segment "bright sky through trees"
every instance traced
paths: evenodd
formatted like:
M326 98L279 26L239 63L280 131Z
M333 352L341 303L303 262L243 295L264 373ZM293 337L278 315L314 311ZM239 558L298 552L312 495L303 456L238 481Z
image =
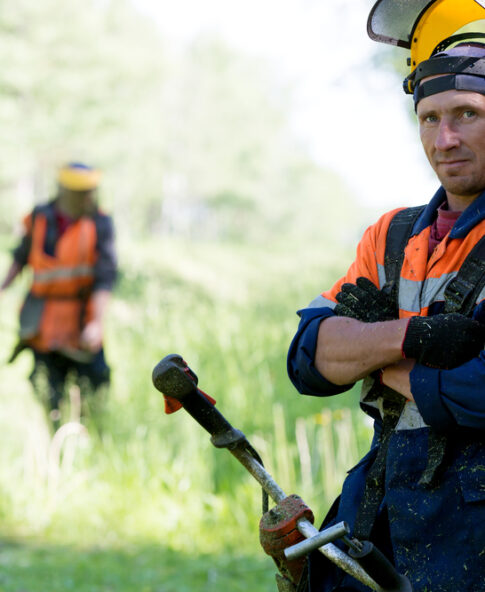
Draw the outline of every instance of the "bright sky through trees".
M408 115L412 100L402 92L400 78L389 71L389 67L376 65L376 53L384 49L367 38L366 19L374 0L203 0L180 0L176 3L166 0L132 0L141 11L152 16L159 24L165 35L182 43L187 42L201 34L215 34L242 51L268 59L293 88L293 122L295 129L318 162L335 168L348 182L360 200L367 205L382 207L427 202L437 185L420 146L416 127ZM408 53L404 50L392 48L393 56L404 63Z

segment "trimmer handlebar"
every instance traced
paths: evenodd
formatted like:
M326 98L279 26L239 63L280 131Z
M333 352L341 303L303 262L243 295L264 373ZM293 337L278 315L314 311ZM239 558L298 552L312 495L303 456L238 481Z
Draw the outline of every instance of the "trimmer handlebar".
M267 506L267 493L275 502L284 504L289 498L264 468L261 460L242 432L234 428L214 406L215 401L198 388L198 378L179 354L171 354L162 359L153 370L152 377L153 384L164 396L185 409L199 424L211 434L211 443L218 448L227 448L245 467L262 486L264 495L263 507ZM376 592L413 592L408 579L397 572L392 564L370 543L366 541L349 540L345 535L341 539L351 547L348 554L330 542L343 535L338 532L330 532L333 527L320 533L306 517L296 520L296 528L307 540L304 546L307 550L316 548L331 561L358 580ZM287 549L289 556L297 557L301 555L299 545Z

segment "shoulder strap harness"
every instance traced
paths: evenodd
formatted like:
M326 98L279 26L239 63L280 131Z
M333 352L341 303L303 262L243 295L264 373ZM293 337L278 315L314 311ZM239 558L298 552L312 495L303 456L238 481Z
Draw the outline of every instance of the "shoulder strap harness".
M390 388L376 381L368 395L376 399L381 396L383 400L383 424L377 454L367 476L362 500L358 509L353 531L353 535L361 540L368 539L384 496L386 457L390 438L397 424L405 403L404 397ZM386 283L383 288L398 303L400 273L404 258L404 250L408 241L415 222L422 211L423 207L402 209L395 215L390 224L386 239L385 264Z
M362 500L357 512L353 535L362 540L368 539L384 496L385 468L389 439L396 426L406 401L402 396L386 386L374 384L375 397L383 397L383 426L376 457L367 476ZM472 313L478 298L485 285L485 236L474 247L467 257L454 279L450 281L445 290L444 313L459 312L468 316ZM382 289L392 296L398 307L400 273L404 258L404 250L408 242L415 223L426 206L418 206L399 211L394 217L389 227L386 240L385 263L386 284ZM429 434L427 466L420 478L420 483L429 486L434 484L440 469L443 465L446 452L447 437L431 429Z

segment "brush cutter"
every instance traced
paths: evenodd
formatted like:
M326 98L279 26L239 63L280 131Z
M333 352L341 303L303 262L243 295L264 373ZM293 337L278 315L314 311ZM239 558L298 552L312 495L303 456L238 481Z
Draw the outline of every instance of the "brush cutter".
M258 454L240 430L234 428L215 407L215 400L198 388L198 378L179 354L171 354L162 359L153 370L152 378L154 386L164 395L166 413L172 413L182 407L204 428L210 433L212 443L215 447L228 449L241 463L263 488L263 515L260 522L260 540L263 548L274 560L280 573L276 575L279 592L295 592L302 575L307 554L316 549L336 565L375 592L413 592L407 577L398 573L385 556L370 541L361 541L351 537L347 523L342 522L320 531L313 525L313 513L297 495L287 496L266 470ZM338 539L348 547L347 553L334 544ZM268 495L277 505L268 511Z

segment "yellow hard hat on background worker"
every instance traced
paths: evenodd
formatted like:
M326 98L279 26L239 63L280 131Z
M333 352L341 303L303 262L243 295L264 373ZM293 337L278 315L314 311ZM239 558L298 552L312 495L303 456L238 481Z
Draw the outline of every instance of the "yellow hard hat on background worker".
M70 162L62 167L59 171L58 176L58 183L63 187L72 191L85 191L92 190L98 187L100 181L101 175L100 171L86 164L79 162Z
M58 193L56 201L57 208L65 214L74 219L78 219L85 215L91 215L96 211L97 205L97 190L101 177L101 171L81 162L72 162L63 166L59 171L57 179L58 185Z

